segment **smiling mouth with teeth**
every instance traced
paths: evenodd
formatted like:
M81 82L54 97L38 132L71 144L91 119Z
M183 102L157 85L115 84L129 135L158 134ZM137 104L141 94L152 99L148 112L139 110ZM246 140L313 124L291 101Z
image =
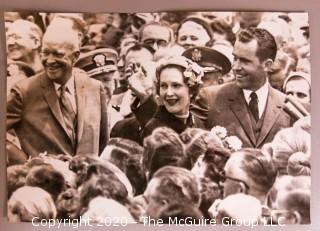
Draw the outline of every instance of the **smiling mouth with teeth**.
M179 100L177 99L166 99L166 101L169 105L173 105L177 103L176 102Z

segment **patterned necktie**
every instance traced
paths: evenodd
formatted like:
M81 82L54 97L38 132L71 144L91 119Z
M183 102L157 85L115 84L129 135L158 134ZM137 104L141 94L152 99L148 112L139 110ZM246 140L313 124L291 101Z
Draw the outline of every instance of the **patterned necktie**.
M256 93L254 92L253 91L250 95L250 97L249 108L256 122L257 121L259 120L259 115L258 102L258 98Z
M72 141L72 144L76 143L75 142L75 121L76 115L74 111L70 100L67 95L67 87L66 85L62 85L60 88L60 99L59 101L61 110L64 120L67 131L68 134Z

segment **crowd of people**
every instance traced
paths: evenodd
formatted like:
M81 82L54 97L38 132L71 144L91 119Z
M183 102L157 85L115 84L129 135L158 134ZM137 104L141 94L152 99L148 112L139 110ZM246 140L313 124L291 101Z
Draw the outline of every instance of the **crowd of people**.
M309 28L307 13L269 12L191 12L78 14L64 13L5 12L7 59L7 136L6 140L7 160L8 217L10 221L31 221L36 217L40 219L70 219L89 218L98 223L104 218L123 218L130 223L145 223L147 217L168 223L176 218L186 223L190 217L195 225L213 219L219 224L253 221L260 224L310 224L311 166L311 85Z

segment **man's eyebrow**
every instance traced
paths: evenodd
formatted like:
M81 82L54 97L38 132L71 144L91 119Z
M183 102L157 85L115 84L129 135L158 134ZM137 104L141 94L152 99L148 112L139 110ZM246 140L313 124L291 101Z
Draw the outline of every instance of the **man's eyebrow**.
M235 57L233 58L241 59L239 60L250 62L251 60L244 57L240 57L238 56L234 53L231 54Z

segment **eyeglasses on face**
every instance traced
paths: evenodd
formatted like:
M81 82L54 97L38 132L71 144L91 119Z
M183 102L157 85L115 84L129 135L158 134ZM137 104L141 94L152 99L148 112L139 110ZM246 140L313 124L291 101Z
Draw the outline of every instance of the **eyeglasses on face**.
M244 181L233 177L227 176L225 171L223 170L219 172L220 180L219 184L220 182L220 184L226 181L226 180L230 180L236 182L240 184L245 188L246 192L249 191L250 188L248 184Z

